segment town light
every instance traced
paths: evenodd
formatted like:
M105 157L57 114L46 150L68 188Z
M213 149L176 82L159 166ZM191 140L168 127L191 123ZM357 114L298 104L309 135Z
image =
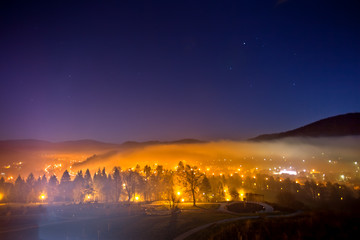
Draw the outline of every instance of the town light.
M39 196L39 198L42 202L46 199L46 195L44 193L40 193L42 194Z

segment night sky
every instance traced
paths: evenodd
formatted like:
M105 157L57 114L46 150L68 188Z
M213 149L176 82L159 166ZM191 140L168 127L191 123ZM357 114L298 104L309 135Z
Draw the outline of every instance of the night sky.
M0 2L0 139L19 139L30 138L54 141L89 139L111 142L158 140L173 140L183 138L194 138L206 140L231 139L245 139L259 134L289 130L329 116L360 111L360 2L356 0L293 0L183 1L68 1L15 1L6 0Z

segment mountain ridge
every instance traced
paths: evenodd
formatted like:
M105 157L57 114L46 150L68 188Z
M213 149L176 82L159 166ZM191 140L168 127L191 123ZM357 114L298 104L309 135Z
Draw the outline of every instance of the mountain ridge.
M291 130L283 132L267 134L263 134L248 140L252 141L267 141L276 140L289 137L332 137L355 136L360 135L360 113L350 113L338 115L322 119L298 128Z
M254 141L267 141L280 139L290 137L331 137L354 136L360 135L360 112L356 112L354 113L350 113L338 115L322 119L292 130L282 132L266 134L262 134L247 140ZM72 140L55 142L43 140L33 139L0 140L0 149L10 149L14 147L25 149L36 148L53 148L57 149L66 148L90 148L95 147L104 149L119 148L125 148L142 147L159 144L184 144L205 143L209 142L196 139L187 138L171 141L163 141L155 140L139 142L140 141L127 141L120 143L115 143L105 142L89 139Z
M32 139L15 139L13 140L0 140L0 150L23 149L23 150L30 149L57 149L55 150L64 149L75 149L80 148L85 149L98 148L102 149L125 148L143 147L146 146L160 144L184 144L201 143L205 143L205 141L194 139L182 139L171 141L155 141L157 140L140 142L136 141L128 141L121 143L116 143L104 142L90 139L70 140L66 141L54 142L44 140Z

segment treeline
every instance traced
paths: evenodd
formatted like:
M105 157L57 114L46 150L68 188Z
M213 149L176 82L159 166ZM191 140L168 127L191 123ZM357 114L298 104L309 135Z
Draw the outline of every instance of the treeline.
M196 201L213 202L236 200L243 200L245 192L251 192L265 194L269 193L278 195L278 202L288 207L299 208L302 202L325 202L329 203L358 198L358 192L344 185L329 183L317 183L311 180L302 185L289 179L275 178L271 176L258 174L254 176L242 177L238 174L215 176L208 176L195 166L185 165L180 161L176 170L165 169L160 165L153 168L147 165L143 168L138 165L133 169L123 169L115 167L108 174L104 168L100 169L92 175L89 170L78 172L73 180L66 169L59 180L54 174L49 179L44 175L36 179L32 173L25 179L19 175L14 183L5 182L4 178L0 178L0 194L2 202L21 202L25 203L38 202L75 202L98 201L102 202L135 201L147 201L166 200L173 209L177 203L183 201L192 201L195 206Z

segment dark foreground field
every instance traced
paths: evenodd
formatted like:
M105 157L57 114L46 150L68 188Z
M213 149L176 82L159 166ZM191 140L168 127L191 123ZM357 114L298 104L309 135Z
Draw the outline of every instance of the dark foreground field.
M202 231L200 231L186 238L186 240L208 240L237 239L241 240L270 239L335 239L357 239L360 234L360 216L356 216L348 213L328 212L309 212L297 214L292 217L273 217L269 216L262 218L236 221L229 223L219 224L215 224L208 228Z
M197 226L222 219L234 217L231 215L218 212L214 208L219 207L210 205L203 208L188 208L184 210L179 214L171 215L145 215L144 206L136 205L126 206L118 204L89 204L75 205L71 204L69 205L29 205L25 206L19 205L4 205L0 206L0 239L15 239L19 240L24 239L52 239L56 240L71 239L172 239L178 235Z
M269 213L254 213L254 210L262 209L260 205L239 203L230 204L226 209L236 211L231 214L227 212L218 204L201 204L197 207L193 207L189 204L180 204L181 212L171 215L162 204L158 205L133 204L129 205L119 204L69 204L47 205L24 205L18 204L0 205L0 239L5 240L9 239L24 240L40 239L49 240L122 239L173 239L177 237L181 239L286 239L354 239L353 236L360 236L360 217L357 210L344 212L340 210L333 211L325 210L286 212L276 210ZM192 233L184 237L180 237L189 232Z

